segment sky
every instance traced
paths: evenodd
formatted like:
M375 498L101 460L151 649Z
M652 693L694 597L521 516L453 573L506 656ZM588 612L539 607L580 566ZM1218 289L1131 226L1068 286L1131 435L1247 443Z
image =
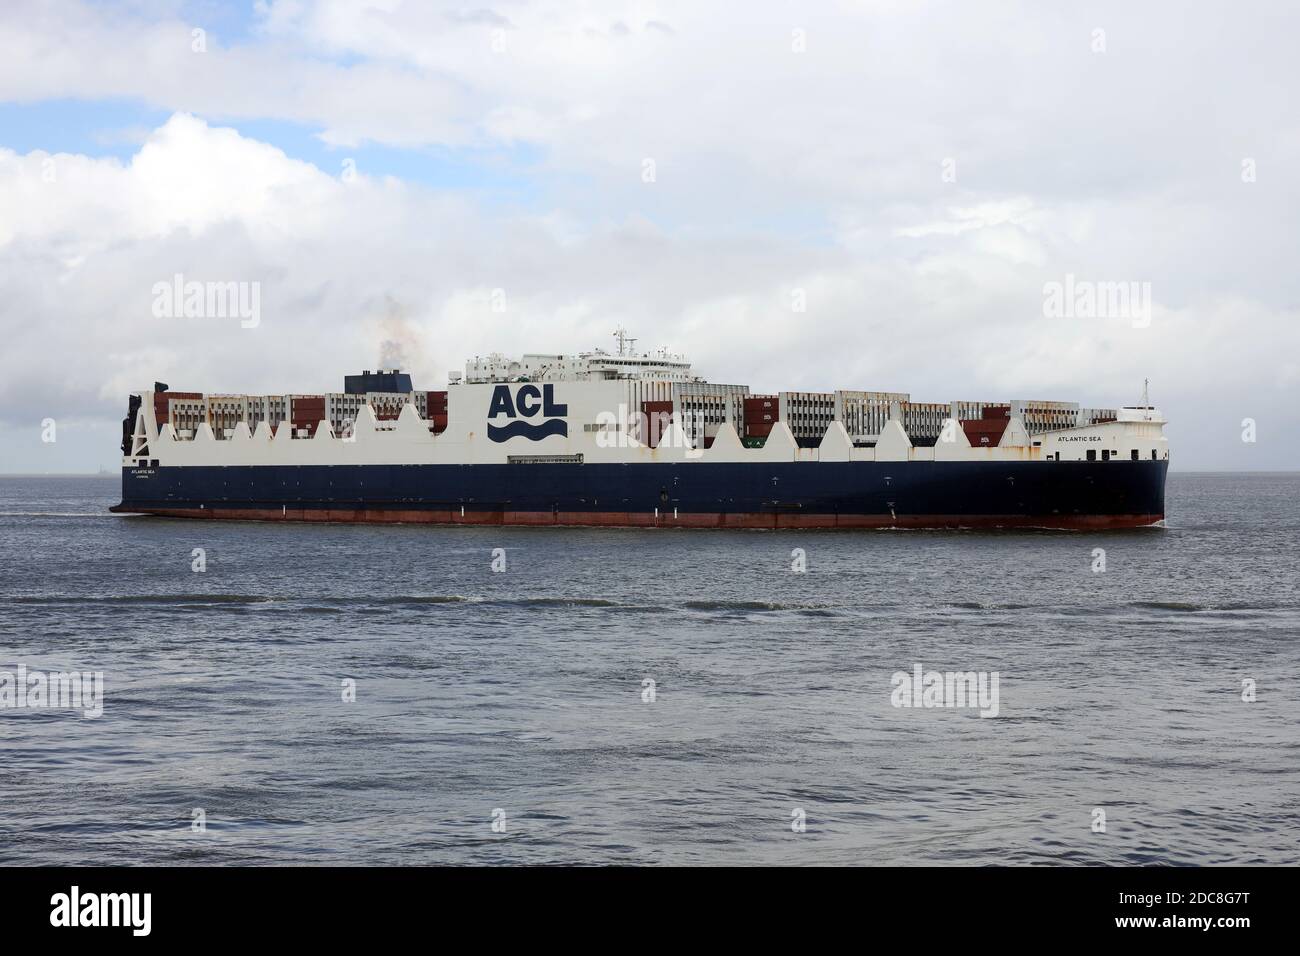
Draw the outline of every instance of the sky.
M1300 470L1300 270L1295 263L1300 204L1300 8L1285 2L1048 2L527 0L454 2L261 0L257 3L5 0L0 22L0 474L116 469L128 394L162 380L177 390L255 394L341 390L343 374L398 363L431 389L475 355L610 348L621 325L644 347L684 352L710 381L749 384L755 391L859 389L906 391L920 401L1048 399L1106 408L1139 401L1144 383L1168 419L1174 469ZM158 287L175 278L258 289L258 320L159 314ZM1051 291L1069 288L1067 308L1053 308Z

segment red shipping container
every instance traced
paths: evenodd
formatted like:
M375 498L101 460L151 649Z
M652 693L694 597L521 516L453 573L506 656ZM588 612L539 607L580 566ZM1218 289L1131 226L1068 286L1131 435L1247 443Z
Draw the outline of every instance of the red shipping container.
M325 418L325 401L324 396L303 395L291 397L291 424L295 431L299 429L306 429L309 437L314 437L319 422Z
M744 419L745 423L754 422L776 422L779 412L779 399L773 395L768 397L750 397L744 399Z
M325 401L324 396L294 396L291 401L291 417L295 422L313 420L318 422L324 417Z
M961 424L968 441L974 447L982 447L997 446L1009 423L1009 418L986 418L978 420L963 420Z
M673 418L673 403L669 401L644 401L642 405L642 413L645 418L645 441L648 446L653 448L658 446L660 438Z

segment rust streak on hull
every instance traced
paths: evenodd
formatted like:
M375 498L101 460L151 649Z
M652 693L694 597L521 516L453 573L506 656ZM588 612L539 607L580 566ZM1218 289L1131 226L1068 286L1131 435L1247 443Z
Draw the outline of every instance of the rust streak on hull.
M469 511L462 515L458 509L343 508L295 509L226 508L128 508L113 506L110 512L180 518L349 523L392 523L466 525L760 529L971 529L1020 528L1075 530L1123 529L1153 526L1164 520L1164 514L1074 515L845 515L783 512L683 513L676 517L664 510L657 517L653 512Z

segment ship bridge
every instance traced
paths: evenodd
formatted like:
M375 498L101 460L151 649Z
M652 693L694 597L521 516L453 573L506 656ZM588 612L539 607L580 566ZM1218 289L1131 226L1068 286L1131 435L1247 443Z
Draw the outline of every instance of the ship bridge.
M450 383L482 384L486 383L604 381L629 379L662 382L704 382L703 378L693 374L690 361L683 355L670 352L662 348L652 352L635 352L636 339L629 336L621 327L613 333L617 343L616 351L611 352L598 348L572 355L527 353L518 359L495 353L467 362L463 379L453 372Z

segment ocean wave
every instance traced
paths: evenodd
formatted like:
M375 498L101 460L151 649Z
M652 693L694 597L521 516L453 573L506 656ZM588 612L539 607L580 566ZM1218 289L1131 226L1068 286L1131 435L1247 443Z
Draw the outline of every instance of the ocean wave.
M553 607L599 607L603 608L624 607L634 607L635 605L621 603L605 599L550 596L552 597L532 597L513 599L505 599L491 600L486 603L522 606Z
M410 596L393 596L375 599L368 599L364 597L337 599L342 603L373 603L387 605L420 604L444 604L470 602L476 599L459 595L412 595Z
M1128 606L1139 609L1154 610L1183 611L1201 611L1213 609L1210 605L1192 602L1176 601L1131 601Z
M269 603L285 599L262 595L220 594L138 594L134 595L110 595L102 596L80 595L46 596L19 596L2 599L6 603L44 605L49 604L134 604L221 603L244 604Z
M1126 609L1184 612L1264 612L1278 610L1295 610L1300 604L1254 604L1241 602L1211 603L1165 600L1138 600L1115 605L1109 611ZM1045 603L1039 604L968 601L945 602L938 607L955 610L1001 611L1045 611L1067 615L1078 614L1097 615L1098 609L1091 605L1055 604Z
M114 518L118 516L106 511L82 512L21 511L20 511L0 511L0 517L47 517L70 518Z
M997 602L989 601L985 602L973 601L958 601L948 602L938 605L938 607L956 610L1009 611L1058 610L1065 610L1060 606L1053 606L1042 604L1032 604L1012 602Z
M1272 603L1231 602L1213 603L1164 600L1131 601L1128 606L1136 609L1183 612L1257 612L1290 611L1300 608L1300 602Z
M719 599L715 600L697 600L684 602L680 606L690 610L719 611L797 611L823 613L830 613L837 610L837 606L826 604L789 603L767 601Z

